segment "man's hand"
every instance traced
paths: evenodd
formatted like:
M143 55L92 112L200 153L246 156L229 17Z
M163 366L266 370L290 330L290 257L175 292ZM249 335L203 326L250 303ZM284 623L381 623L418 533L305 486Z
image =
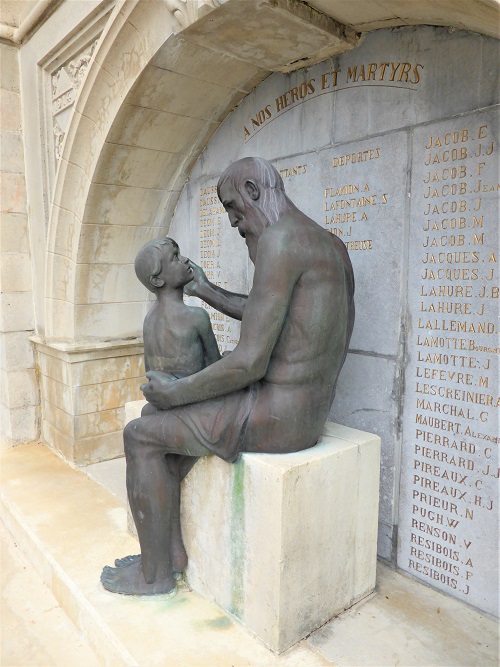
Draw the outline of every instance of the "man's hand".
M189 265L193 270L193 277L191 281L184 286L184 293L189 296L195 296L203 300L209 305L223 313L235 319L241 321L246 302L248 297L244 295L232 293L210 282L201 267L189 260Z
M184 287L184 293L189 296L199 296L199 291L201 286L207 286L209 282L202 268L200 267L190 260L189 261L189 265L193 270L193 279L188 283Z
M147 401L159 410L165 410L172 407L169 400L169 396L171 392L173 382L178 379L176 376L166 372L158 371L149 371L145 374L149 381L141 385L141 389Z

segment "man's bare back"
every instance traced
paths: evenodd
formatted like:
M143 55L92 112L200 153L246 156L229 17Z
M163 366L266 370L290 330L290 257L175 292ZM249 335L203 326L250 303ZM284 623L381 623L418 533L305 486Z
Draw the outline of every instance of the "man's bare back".
M317 441L328 415L334 395L336 379L344 360L353 324L353 288L352 274L344 245L335 237L298 211L265 230L260 238L254 274L261 275L260 256L267 245L266 260L281 264L281 278L285 290L293 286L286 318L270 357L266 373L259 384L255 406L250 420L244 447L246 451L293 451L310 447ZM246 309L254 298L260 301L258 291L261 287L255 282ZM269 427L269 420L277 422L274 428Z

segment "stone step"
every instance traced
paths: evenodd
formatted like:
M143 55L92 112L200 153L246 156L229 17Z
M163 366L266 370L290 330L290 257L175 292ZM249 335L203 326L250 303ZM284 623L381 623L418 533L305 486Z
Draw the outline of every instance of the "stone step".
M181 588L173 599L137 599L110 594L101 587L99 577L103 565L112 563L117 556L138 553L138 543L126 530L126 511L122 501L81 471L73 469L47 448L39 443L31 443L2 451L1 459L1 483L0 506L1 518L66 613L83 635L102 665L111 667L124 666L164 666L209 667L218 665L295 667L302 664L311 667L330 664L303 641L278 657L214 605L186 587Z
M379 563L377 574L377 594L340 615L278 658L218 608L188 589L182 589L173 600L137 600L111 595L100 588L99 577L102 564L111 564L116 556L138 552L138 543L127 532L123 490L124 462L119 460L89 466L86 470L94 479L82 472L71 468L43 445L34 443L0 451L0 516L15 539L96 655L100 665L117 667L133 665L171 667L259 667L314 667L318 666L363 667L406 665L432 665L438 667L497 667L499 658L498 625L496 620Z
M68 667L68 655L71 655L71 667L99 667L98 660L48 588L44 584L9 532L0 520L0 552L1 572L0 605L1 630L0 635L0 663L4 666L21 666Z

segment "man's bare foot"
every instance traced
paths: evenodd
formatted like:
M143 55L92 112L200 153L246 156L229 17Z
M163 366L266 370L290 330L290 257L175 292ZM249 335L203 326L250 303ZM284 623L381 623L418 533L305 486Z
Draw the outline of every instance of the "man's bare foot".
M186 569L188 562L188 557L182 541L179 543L172 540L170 548L171 559L173 571L180 574Z
M136 555L129 555L119 559L115 559L115 567L117 568L126 567L130 565L135 562L139 561L142 555L138 554Z
M187 554L183 546L181 544L182 548L172 555L172 563L173 571L172 573L175 580L179 580L182 576L182 573L187 566L188 560ZM115 566L117 569L127 567L135 563L140 562L141 554L129 555L115 560Z
M176 583L174 579L171 575L165 577L151 584L146 583L142 571L140 561L136 561L125 567L112 568L108 566L104 568L100 579L104 588L111 592L127 595L159 595L170 594L174 595L176 591Z

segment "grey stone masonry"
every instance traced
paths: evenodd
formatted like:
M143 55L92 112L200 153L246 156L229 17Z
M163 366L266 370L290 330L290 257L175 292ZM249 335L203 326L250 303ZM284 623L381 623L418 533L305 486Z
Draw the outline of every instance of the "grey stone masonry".
M183 240L183 252L202 263L212 279L235 291L250 291L252 272L242 240L231 228L213 190L220 173L233 161L250 154L271 160L282 175L287 192L298 207L345 242L354 267L356 282L356 323L347 360L341 374L330 420L380 435L382 444L379 516L379 555L429 584L490 613L497 614L498 430L498 196L497 41L476 34L424 26L381 30L368 34L356 49L289 75L273 74L246 97L220 127L197 162L180 200L168 233ZM212 313L222 350L236 345L238 327Z

